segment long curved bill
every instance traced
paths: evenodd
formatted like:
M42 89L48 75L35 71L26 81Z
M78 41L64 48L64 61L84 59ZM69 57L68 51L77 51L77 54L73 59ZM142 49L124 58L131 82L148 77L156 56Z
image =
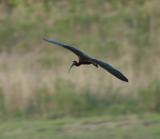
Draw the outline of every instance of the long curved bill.
M72 63L68 71L69 73L74 65L74 63Z

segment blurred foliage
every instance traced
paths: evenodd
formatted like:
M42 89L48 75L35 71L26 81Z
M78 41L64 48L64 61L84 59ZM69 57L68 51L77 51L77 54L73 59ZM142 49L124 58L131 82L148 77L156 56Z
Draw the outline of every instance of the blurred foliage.
M143 107L146 111L154 112L157 111L155 112L160 112L160 100L159 102L160 98L160 81L155 80L157 81L152 81L146 88L142 89L139 90L141 91L139 91L141 103Z
M42 87L38 88L35 94L30 99L26 107L17 106L13 102L12 107L8 109L5 107L9 105L5 103L3 92L1 92L0 97L1 101L0 102L0 115L2 119L15 118L36 118L53 119L67 116L70 117L81 117L86 116L97 115L101 114L102 115L106 114L117 115L126 114L124 115L131 114L139 114L148 112L159 113L160 111L159 106L160 108L159 98L160 100L160 93L159 82L155 81L151 83L143 89L138 90L138 96L134 98L134 95L125 95L119 94L118 90L115 92L109 92L103 95L94 94L88 90L83 90L83 93L77 92L72 84L65 84L63 80L58 80L56 87L56 93L50 94L48 89Z
M6 109L5 104L6 106L5 102L5 100L4 96L5 98L4 93L1 87L0 88L0 117L3 118L6 113L5 114L6 111Z
M107 114L113 114L111 115L148 112L160 112L159 105L160 90L159 85L159 74L156 74L159 68L158 64L159 58L159 50L160 21L159 17L160 13L159 6L160 2L157 1L143 0L73 0L69 1L61 0L0 0L0 75L0 118L28 117L31 118L35 117L50 118L55 118L67 116L75 116L75 117L92 115ZM64 66L71 58L69 54L66 56L65 50L61 51L44 46L42 37L52 37L70 44L76 44L83 50L103 59L108 59L119 67L124 67L124 71L128 74L131 86L123 92L123 88L128 88L123 84L115 83L110 80L99 76L104 76L104 74L97 76L91 72L87 74L83 71L74 75L74 70L71 77L69 78Z

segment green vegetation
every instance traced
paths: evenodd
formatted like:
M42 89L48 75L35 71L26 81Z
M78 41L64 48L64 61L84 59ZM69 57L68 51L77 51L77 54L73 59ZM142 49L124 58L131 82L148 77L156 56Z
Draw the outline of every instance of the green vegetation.
M160 124L160 119L159 115L155 115L154 114L150 115L142 116L137 116L113 117L95 117L89 118L73 119L67 118L59 120L48 120L20 121L16 121L0 122L1 123L0 130L0 138L7 139L43 139L41 138L50 139L68 139L73 138L82 139L80 138L87 139L95 139L99 138L104 139L108 138L117 139L121 139L128 138L133 139L137 138L146 139L159 139L160 133L159 134Z
M144 109L151 112L157 111L155 112L160 112L160 100L159 102L160 98L160 88L159 83L160 85L159 81L154 81L150 83L149 86L144 89L140 90L139 92L141 100L141 102L143 106Z

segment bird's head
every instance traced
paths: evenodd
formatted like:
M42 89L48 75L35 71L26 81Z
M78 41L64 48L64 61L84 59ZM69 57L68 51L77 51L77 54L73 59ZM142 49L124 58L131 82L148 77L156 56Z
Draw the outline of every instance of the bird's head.
M73 66L78 66L78 62L74 60L73 62L72 60L72 63L69 69L69 73L70 71L71 70Z

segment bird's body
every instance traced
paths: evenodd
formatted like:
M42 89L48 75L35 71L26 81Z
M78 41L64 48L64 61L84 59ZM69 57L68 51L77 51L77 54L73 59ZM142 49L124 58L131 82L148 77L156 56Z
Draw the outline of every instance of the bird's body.
M128 81L128 80L121 72L114 68L109 64L106 64L108 63L102 61L95 58L93 58L89 56L85 53L79 50L79 49L72 46L68 45L65 44L52 39L48 39L44 38L45 41L55 44L59 46L61 46L71 51L77 55L79 60L80 61L73 61L72 66L71 64L69 71L73 66L77 66L77 67L81 65L89 65L91 64L98 68L98 66L99 66L106 70L115 76L119 79L123 81L129 82Z
M98 65L92 62L86 60L86 61L81 60L77 62L78 61L75 61L76 65L76 66L85 65L90 65L91 64L95 66L96 67L98 67Z

